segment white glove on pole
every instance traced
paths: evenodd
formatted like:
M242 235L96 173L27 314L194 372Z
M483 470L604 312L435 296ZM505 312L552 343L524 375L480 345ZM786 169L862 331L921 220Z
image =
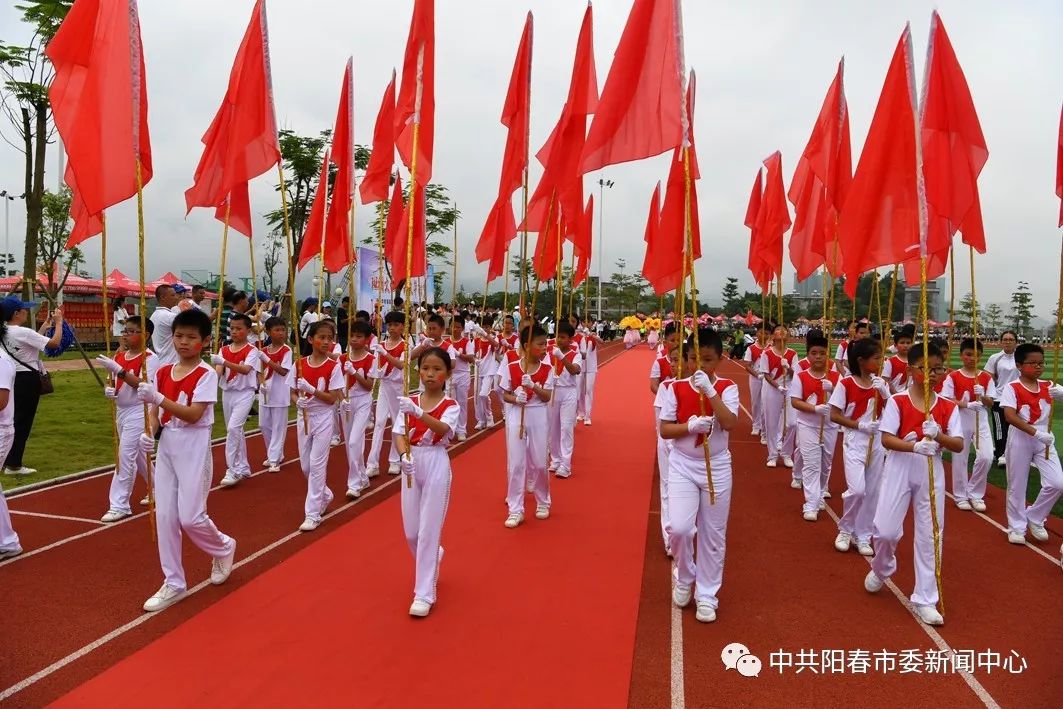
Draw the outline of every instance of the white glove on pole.
M137 393L138 399L143 402L156 406L161 405L165 397L156 389L155 385L149 382L143 382L138 385Z
M210 358L213 365L218 366L224 365L226 361L224 357L219 354L212 354Z
M713 422L713 418L709 416L695 416L688 420L688 432L692 434L706 434L711 433Z
M1041 444L1048 446L1053 445L1055 438L1053 433L1048 431L1037 431L1035 434L1035 439Z
M870 421L862 421L858 422L858 430L866 434L873 435L879 431L880 421L876 420Z
M518 405L522 406L527 404L528 398L527 394L525 389L519 388L514 394L515 399Z
M115 387L108 386L104 388L104 396L109 399L116 399L117 395Z
M936 441L923 439L918 441L914 445L913 452L917 454L925 456L929 458L935 456L938 452L940 448L939 444Z
M398 397L398 409L400 414L404 414L419 419L424 415L424 410L419 406L409 397Z
M941 428L936 421L931 419L923 422L922 427L923 435L928 438L935 439L941 432Z
M145 453L150 455L154 452L155 444L155 439L146 433L141 433L139 437L139 448Z
M113 359L104 355L100 355L95 358L96 363L113 375L116 375L124 368Z
M297 381L297 390L302 393L313 396L317 389L304 378L300 377Z

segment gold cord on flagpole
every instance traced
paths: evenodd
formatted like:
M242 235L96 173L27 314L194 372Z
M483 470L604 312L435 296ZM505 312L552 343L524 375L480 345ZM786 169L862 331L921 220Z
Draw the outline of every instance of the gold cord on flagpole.
M411 275L413 264L412 254L415 222L416 218L417 174L417 163L419 144L420 121L418 116L413 124L412 149L410 171L410 198L407 206L409 218L407 227L405 261L405 295L403 304L404 312L404 343L405 364L403 374L403 395L408 398L410 391L410 379L412 375L412 356L410 339L412 331L410 319L410 300L412 292L412 280ZM412 446L407 445L406 455L409 461L413 461ZM406 475L406 487L412 489L413 479L412 475ZM420 84L418 90L418 108L420 104ZM407 432L409 427L407 419Z
M136 163L137 209L138 239L138 271L140 288L139 313L143 326L143 320L146 316L145 233L143 202L143 188L142 165L138 155ZM157 536L154 485L154 471L151 456L146 454L146 477L148 489L149 509L149 516L152 539L156 540ZM146 401L143 405L144 425L144 432L148 437L152 435L148 405ZM147 356L145 352L143 363L141 367L141 382L147 382Z
M227 195L226 200L226 207L223 225L223 235L221 249L220 269L217 292L219 297L219 305L223 304L224 300L223 294L224 290L227 247L227 240L228 236L231 205L231 200ZM219 309L218 316L215 321L214 332L214 341L212 344L211 350L216 353L220 351L221 345L221 310Z
M931 396L929 357L929 325L927 289L927 258L923 254L920 259L921 271L921 286L920 305L922 316L923 344L923 391L925 420L930 421L931 417L930 394ZM937 495L933 457L927 457L927 465L929 488L929 496L934 548L935 575L939 597L939 602L943 614L945 606L943 596L941 569L941 531L937 508Z
M102 232L101 237L102 309L106 356L110 357L112 353L111 332L109 320L113 321L113 309L110 305L108 296L107 271L107 230L106 215L102 212L100 216ZM115 399L111 399L112 427L112 437L115 465L117 470L119 456L119 440L117 418L117 407ZM141 338L147 338L147 333L143 323L143 312L138 326L142 332ZM108 382L114 381L114 377L108 376ZM146 353L141 355L146 358Z
M519 311L522 318L526 315L525 308L526 301L525 296L528 278L527 273L528 226L527 222L528 216L528 169L526 165L523 174L523 198L522 215L523 233L521 247L521 265L520 286Z
M1053 345L1054 357L1052 375L1052 384L1058 383L1059 375L1059 365L1061 346L1061 328L1063 328L1063 244L1061 244L1060 265L1060 276L1059 293L1057 303L1056 326ZM1054 417L1055 399L1051 398L1048 426L1048 430L1052 431L1052 422ZM1046 444L1045 451L1045 459L1048 460L1050 456L1050 446Z
M510 262L511 256L510 245L507 243L506 254L506 260L504 270L504 286L503 309L503 317L508 314L509 283L510 277Z
M955 286L956 284L954 246L950 243L949 251L950 285L949 318L947 333L947 344L950 354L950 359L953 347L955 320ZM948 368L950 363L945 361L946 368Z
M302 377L302 364L299 349L301 335L300 330L300 323L295 292L295 265L292 258L293 244L290 226L286 187L283 169L283 161L278 161L279 189L282 205L282 218L288 269L288 291L290 300L291 316L291 327L294 342L293 349L293 360L295 364L297 380ZM302 417L304 436L309 435L308 416L304 410ZM220 307L221 291L219 291L219 305ZM218 316L220 320L220 308Z
M977 373L979 370L979 363L980 357L979 350L978 327L978 305L975 282L974 251L973 247L969 247L969 264L971 288L971 298L972 302L971 313L971 328L974 347L975 364L976 378L975 382L977 385ZM974 448L977 454L979 449L980 427L980 415L978 409L975 412L975 423ZM966 461L962 462L966 465Z
M571 315L573 313L574 297L577 289L575 284L576 250L573 244L570 261L569 299L568 302L567 314ZM663 305L661 309L663 310Z
M523 344L523 351L527 352L532 339L532 331L536 324L536 310L537 298L541 282L538 273L536 273L535 288L532 295L530 312L526 315L532 320L527 327L528 331L527 338ZM551 191L547 213L540 239L548 238L549 227L553 216L553 212L555 192ZM525 407L521 405L518 435L522 440L525 436ZM525 318L525 313L522 301L521 314ZM527 232L524 234L526 240ZM542 252L545 254L545 247Z
M453 264L454 270L452 278L451 306L452 310L456 308L457 304L456 299L458 271L458 230L457 207L456 202L454 205L455 217L453 227ZM453 312L450 317L453 318Z
M887 326L892 333L893 319L893 311L899 274L899 265L895 264L892 273L892 278L887 308ZM883 332L882 337L886 337L887 333Z

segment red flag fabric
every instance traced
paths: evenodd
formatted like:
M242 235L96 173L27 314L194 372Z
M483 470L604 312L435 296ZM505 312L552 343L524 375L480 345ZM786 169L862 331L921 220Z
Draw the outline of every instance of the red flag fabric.
M395 89L396 77L393 69L392 79L385 90L374 128L372 151L367 168L359 187L362 203L366 204L387 199L391 173L394 163L395 129Z
M585 281L589 274L590 263L592 251L590 246L593 240L593 210L594 204L593 195L589 195L579 229L581 233L574 240L574 247L577 258L577 262L573 279L573 287L577 287ZM587 244L586 248L579 246L579 244Z
M783 250L784 234L791 224L782 177L781 153L777 150L762 162L766 170L764 190L756 221L758 240L758 250L760 259L770 271L773 277L782 278Z
M388 205L388 209L385 223L384 236L383 254L388 263L391 263L393 253L396 247L396 241L398 237L399 229L405 207L401 177L396 172L391 198Z
M334 274L346 268L355 260L351 244L350 213L353 206L354 178L353 97L353 59L349 58L346 66L332 141L331 161L337 168L325 229L325 242L323 252L324 269Z
M137 193L136 164L140 159L142 184L147 184L152 176L152 158L147 118L148 104L137 4L135 0L79 0L70 10L45 51L56 72L48 93L54 119L68 155L68 163L65 175L73 194L71 214L76 224L68 243L68 249L102 230L101 213Z
M512 194L522 186L524 171L528 164L528 142L533 23L532 15L529 11L516 56L501 118L501 122L508 130L501 171L498 194L490 212L476 247L475 255L478 263L490 260L488 268L488 282L503 274L505 267L505 252L509 243L516 236L516 225L512 205Z
M252 220L249 201L248 184L244 182L234 186L229 195L228 206L224 202L215 209L215 219L225 224L226 214L228 208L228 223L230 228L250 238L252 237Z
M330 156L329 151L325 149L317 187L309 216L304 229L298 260L298 269L302 270L310 261L320 256L328 202L328 180Z
M658 181L652 194L644 234L644 240L646 244L646 250L642 267L642 275L652 286L659 279L661 268L661 249L662 245L660 239L660 199L661 183Z
M805 280L820 266L826 264L830 273L840 275L840 252L836 238L837 222L852 180L852 169L849 118L844 90L844 58L839 63L836 75L828 91L810 138L798 162L787 197L796 210L789 248L790 256L799 280Z
M678 0L635 0L616 51L582 154L580 172L584 174L611 165L658 155L681 144L682 134L683 67L681 54L682 38L681 16L678 10Z
M557 275L558 261L561 255L560 247L561 235L565 229L556 200L550 213L551 213L550 221L547 227L539 231L532 262L532 268L540 283L551 280Z
M435 111L434 84L435 35L434 30L434 0L414 0L414 6L404 58L401 87L398 95L395 118L395 141L400 157L409 170L412 165L414 124L419 121L418 150L416 182L426 186L431 179L434 147L434 115Z
M760 235L757 228L757 221L763 199L762 169L758 167L757 173L747 207L744 224L751 230L748 260L748 267L756 282L763 292L767 291L772 277L771 266L762 259L761 254Z
M1058 227L1063 227L1063 109L1061 109L1060 125L1057 152L1056 196L1061 200L1060 215Z
M263 0L257 0L248 26L234 61L227 90L217 113L202 139L205 147L195 173L194 185L185 192L187 212L196 207L216 207L222 204L233 189L274 167L281 159L275 117L269 63L268 34Z
M897 44L846 201L839 221L838 238L841 247L846 292L853 298L860 275L877 267L904 262L917 253L920 245L920 177L917 160L916 127L910 29L906 26Z
M414 226L412 242L412 255L410 277L415 278L425 276L427 271L425 240L426 223L425 198L426 186L414 184L411 188L414 201ZM409 235L410 204L408 201L402 210L400 219L392 239L389 260L391 264L392 283L397 284L406 279L406 258Z

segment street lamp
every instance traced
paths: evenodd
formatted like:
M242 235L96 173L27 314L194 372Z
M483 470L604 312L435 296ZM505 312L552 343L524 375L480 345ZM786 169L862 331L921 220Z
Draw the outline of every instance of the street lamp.
M5 242L4 265L4 277L10 275L10 265L13 261L10 251L10 203L16 199L24 199L25 193L16 197L5 190L0 190L0 198L3 198L5 210Z
M602 281L604 276L603 263L603 243L604 221L604 189L613 187L615 183L611 180L607 180L603 178L598 181L600 188L599 211L599 248L598 252L599 264L598 296L597 313L597 320L601 322L602 314Z

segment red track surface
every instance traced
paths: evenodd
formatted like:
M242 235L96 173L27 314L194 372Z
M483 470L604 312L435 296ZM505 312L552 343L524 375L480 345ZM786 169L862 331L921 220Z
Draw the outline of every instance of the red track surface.
M8 499L14 522L26 554L0 563L0 588L8 601L0 621L0 701L5 706L41 707L187 620L267 570L398 492L397 478L384 474L372 480L372 488L351 504L344 499L347 465L342 449L334 449L328 469L328 484L336 495L329 518L316 533L299 534L295 531L302 520L306 485L295 456L295 429L289 426L286 453L290 460L279 474L262 473L232 489L218 489L210 496L209 511L221 530L237 538L237 570L224 586L206 588L144 623L140 605L162 583L156 548L144 513L111 526L95 521L105 511L110 474L86 478ZM209 559L188 544L184 563L190 586L209 575ZM248 439L249 459L254 467L265 457L260 436ZM224 450L214 447L215 486L224 472ZM452 455L476 445L501 428L497 427L454 448ZM623 350L619 343L602 348L603 364ZM28 516L18 512L75 517L84 521ZM134 507L146 491L139 479L133 493ZM106 638L105 642L72 660L70 656ZM112 639L106 637L131 622L136 625ZM15 694L10 690L32 680ZM61 668L54 664L68 660Z

